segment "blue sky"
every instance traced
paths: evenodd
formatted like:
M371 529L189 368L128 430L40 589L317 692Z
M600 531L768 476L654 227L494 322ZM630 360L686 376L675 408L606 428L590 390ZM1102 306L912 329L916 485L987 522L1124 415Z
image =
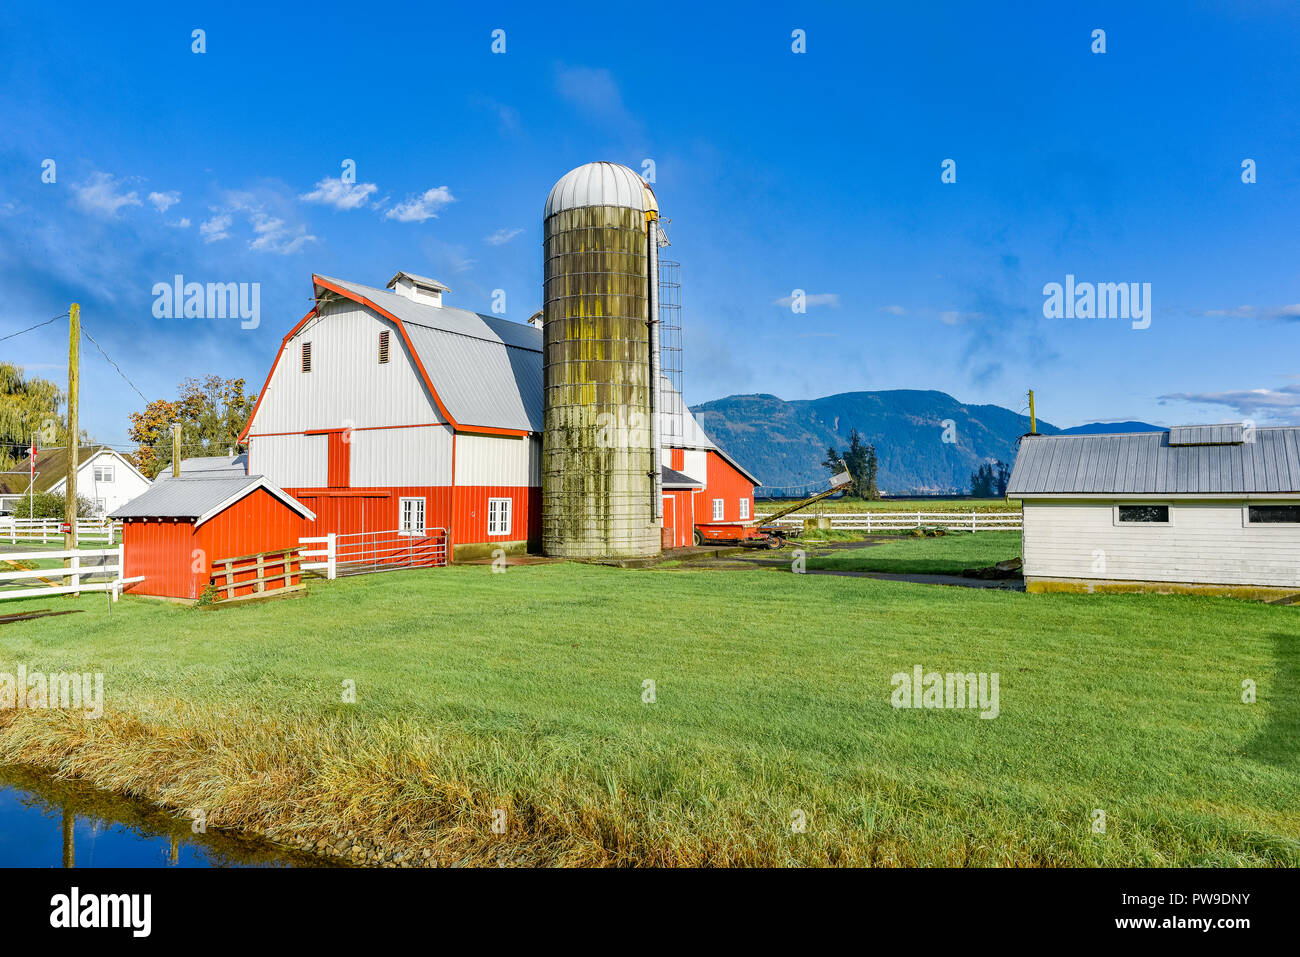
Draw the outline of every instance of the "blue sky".
M655 164L655 185L673 244L666 256L682 261L687 401L762 391L790 399L883 388L941 389L967 402L1022 407L1025 389L1036 388L1042 418L1063 426L1098 420L1300 422L1300 14L1291 3L779 5L365 5L322 2L282 11L273 5L28 5L8 11L0 40L0 336L82 304L84 324L147 397L170 396L186 375L243 376L260 389L282 335L309 309L313 271L380 286L398 269L436 276L453 288L447 303L490 312L494 289L506 290L507 316L523 322L541 304L541 207L552 184L570 168L595 159ZM245 330L234 320L154 318L152 286L179 273L191 281L261 283L261 326ZM1070 275L1082 281L1151 283L1153 311L1147 330L1120 319L1045 319L1043 285ZM144 403L90 346L83 347L83 421L98 440L126 444L126 414ZM0 343L0 357L62 382L67 340L61 324ZM810 297L804 315L784 304L796 288ZM356 161L356 185L339 180L344 159ZM792 30L806 30L807 53L792 53ZM943 160L956 161L956 183L940 182ZM505 29L506 53L492 53L492 30ZM1092 53L1092 30L1105 29L1106 53ZM191 52L193 29L206 31L206 53ZM1242 183L1244 159L1255 160L1257 182ZM42 183L43 160L55 160L56 182Z

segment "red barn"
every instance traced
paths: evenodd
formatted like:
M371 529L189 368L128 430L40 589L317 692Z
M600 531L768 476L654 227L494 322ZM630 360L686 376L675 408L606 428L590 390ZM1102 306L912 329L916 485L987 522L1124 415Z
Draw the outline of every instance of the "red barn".
M543 413L542 335L538 327L443 305L448 288L434 280L399 271L384 289L313 275L315 306L284 338L241 440L248 448L248 473L264 475L309 507L316 517L301 524L305 536L386 532L417 537L444 529L449 554L460 559L489 555L498 547L510 552L541 549L540 460ZM667 542L688 544L694 524L720 513L730 522L752 516L754 479L707 438L666 379L662 381L664 464L680 475L673 487L665 486Z
M316 519L311 511L261 476L199 469L175 477L165 473L151 488L115 511L111 517L122 522L125 567L123 577L145 579L127 587L127 593L196 600L211 579L214 562L279 549L297 549L303 522ZM249 574L238 576L239 584L228 597L242 597L254 591ZM273 581L266 586L268 591L299 583L296 573L287 580Z

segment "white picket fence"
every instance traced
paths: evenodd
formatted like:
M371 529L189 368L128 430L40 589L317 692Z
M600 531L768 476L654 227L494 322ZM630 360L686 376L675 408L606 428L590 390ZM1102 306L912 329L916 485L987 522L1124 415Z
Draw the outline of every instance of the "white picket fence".
M926 527L975 532L997 530L1020 530L1022 526L1022 512L981 512L973 510L968 512L950 511L918 511L914 512L882 511L855 513L824 512L820 513L799 513L776 520L770 524L782 527L802 529L807 521L815 528L818 519L829 518L832 530L863 530L869 532L883 532ZM758 514L755 518L762 519L764 515Z
M124 549L120 544L116 548L93 550L83 549L13 553L0 553L0 600L33 597L41 597L80 592L110 592L116 602L123 587ZM16 568L21 561L68 561L68 567ZM40 583L35 587L23 587L33 582Z
M43 544L60 544L63 540L62 521L55 519L26 519L15 516L0 516L0 543L39 542ZM113 544L120 529L120 523L107 523L80 518L77 523L78 542L101 542Z

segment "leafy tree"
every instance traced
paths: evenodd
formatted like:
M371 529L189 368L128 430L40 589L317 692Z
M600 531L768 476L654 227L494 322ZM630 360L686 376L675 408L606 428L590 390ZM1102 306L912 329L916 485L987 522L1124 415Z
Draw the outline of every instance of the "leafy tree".
M855 427L851 432L849 445L842 457L833 445L827 449L827 459L822 463L833 475L841 472L841 458L851 477L851 482L846 488L846 493L864 499L881 499L877 484L878 459L874 445L864 443Z
M64 495L46 492L26 495L16 501L11 508L13 515L18 518L53 519L63 520L65 513L65 500ZM77 516L88 517L93 514L92 502L87 498L78 494L77 499Z
M67 398L56 383L43 379L26 377L21 366L0 361L0 471L13 469L24 457L33 437L37 437L38 447L67 445L66 418L61 410ZM83 431L81 442L89 444L88 436Z
M237 438L251 416L257 395L245 392L244 378L226 379L210 374L202 379L189 378L178 384L178 398L174 400L158 399L149 402L143 411L130 413L129 438L139 446L130 456L137 468L152 479L172 463L172 424L181 424L181 458L208 455L224 455L239 444Z
M998 460L980 465L976 472L971 474L971 492L973 497L980 498L1005 497L1011 469L1007 463Z

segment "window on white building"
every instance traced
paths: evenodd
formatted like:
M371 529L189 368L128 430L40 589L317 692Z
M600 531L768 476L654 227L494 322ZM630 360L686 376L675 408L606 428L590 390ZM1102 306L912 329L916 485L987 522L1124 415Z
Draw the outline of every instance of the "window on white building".
M750 517L750 499L746 497L742 497L739 502L740 514L740 520L748 520Z
M1300 506L1294 505L1264 505L1262 506L1248 506L1248 524L1300 524Z
M378 363L384 364L389 362L389 352L390 334L389 330L383 330L379 332L378 349Z
M312 354L312 343L308 341L301 344L301 371L305 373L311 372Z
M114 468L112 464L107 464L103 465L94 465L94 481L110 483L114 481Z
M1118 519L1119 523L1169 524L1169 505L1122 505L1117 507Z
M724 499L717 498L712 500L712 515L713 521L722 521L724 517Z
M399 503L399 534L414 536L425 534L425 499L422 497L414 498L400 498Z
M491 498L488 502L488 536L501 536L511 534L511 508L512 500L508 498Z

